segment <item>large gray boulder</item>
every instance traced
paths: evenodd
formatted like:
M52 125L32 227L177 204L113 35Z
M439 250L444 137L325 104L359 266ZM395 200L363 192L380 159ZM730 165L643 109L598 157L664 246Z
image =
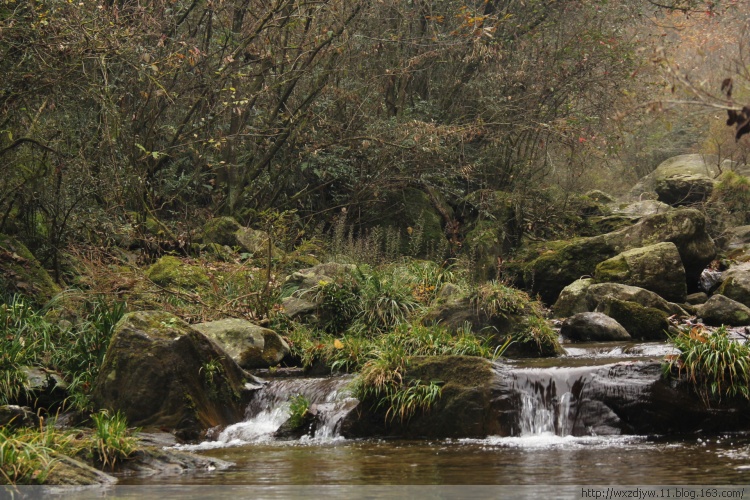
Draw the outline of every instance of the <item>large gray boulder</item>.
M719 294L716 294L711 297L702 305L697 308L697 314L706 324L717 326L723 325L734 326L743 326L750 325L750 308L741 303Z
M196 439L208 428L235 423L242 420L250 389L246 384L246 375L236 362L204 335L174 315L160 311L141 311L126 314L117 324L98 377L94 385L93 398L98 407L122 412L132 426L165 428L173 430L182 439Z
M266 368L278 365L289 352L289 347L285 340L272 330L254 324L245 320L232 318L192 325L194 328L218 344L236 362L244 369Z
M566 286L560 293L552 308L555 317L561 318L568 317L581 312L590 312L586 298L589 287L595 283L594 278L582 278Z
M568 339L578 341L615 341L630 340L631 336L623 326L615 320L602 313L596 312L583 312L575 315L565 320L562 325L561 330L561 335Z
M628 250L598 264L594 276L597 282L611 282L637 286L654 292L666 299L673 302L684 302L687 294L685 272L676 245L670 241Z

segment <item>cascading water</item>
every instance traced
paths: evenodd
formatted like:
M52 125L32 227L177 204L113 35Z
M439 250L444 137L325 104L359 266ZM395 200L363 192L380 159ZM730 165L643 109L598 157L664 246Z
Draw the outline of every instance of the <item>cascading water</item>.
M530 436L548 434L564 436L576 433L577 413L580 399L585 389L590 368L576 368L522 369L513 373L513 387L519 393L520 405L518 416L519 436Z
M290 400L297 395L304 396L310 403L310 410L315 411L318 423L311 434L304 438L319 441L334 439L338 436L341 421L351 409L357 405L358 400L352 397L347 388L353 377L333 377L329 378L295 378L270 380L263 388L259 390L246 410L245 421L226 427L213 441L207 441L198 445L180 446L182 448L196 450L274 441L274 434L290 416Z

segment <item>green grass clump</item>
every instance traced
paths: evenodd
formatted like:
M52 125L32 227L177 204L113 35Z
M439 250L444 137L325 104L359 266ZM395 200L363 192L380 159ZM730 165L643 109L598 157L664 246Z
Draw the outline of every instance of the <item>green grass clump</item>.
M126 418L118 411L112 414L105 410L91 416L94 423L94 433L91 446L94 453L94 460L104 468L108 467L113 470L118 460L128 459L137 448L137 439L128 431Z
M57 454L73 455L80 450L80 445L75 440L74 433L57 431L50 426L36 428L0 428L0 484L23 485L43 484L58 461Z
M289 418L289 424L292 428L296 429L302 426L310 406L310 400L303 395L299 394L294 396L290 399Z
M679 334L669 337L672 344L681 352L677 355L669 358L665 368L666 373L676 373L680 376L684 375L706 402L713 398L732 397L739 396L750 399L750 345L730 339L726 327L723 326L713 331L706 331L699 327L681 330Z

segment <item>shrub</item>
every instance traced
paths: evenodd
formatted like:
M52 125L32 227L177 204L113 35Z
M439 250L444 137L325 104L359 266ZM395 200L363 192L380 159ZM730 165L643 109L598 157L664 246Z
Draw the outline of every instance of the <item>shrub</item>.
M75 439L72 433L58 431L50 426L37 428L0 428L0 484L43 484L57 461L55 455L59 453L73 455L80 449L75 445Z
M750 346L730 339L726 328L722 326L714 331L707 331L700 327L694 327L690 329L682 329L679 334L669 337L672 344L681 352L677 355L670 357L664 368L667 374L677 372L678 376L684 375L706 402L715 397L720 399L725 396L731 397L740 396L750 399Z

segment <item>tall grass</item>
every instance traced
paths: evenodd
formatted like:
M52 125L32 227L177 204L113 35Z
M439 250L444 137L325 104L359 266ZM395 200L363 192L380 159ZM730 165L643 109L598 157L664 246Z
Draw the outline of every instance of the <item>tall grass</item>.
M125 417L118 411L112 414L103 409L99 413L91 415L94 423L94 434L92 438L92 448L94 452L94 459L104 468L114 469L117 462L129 458L137 448L137 438L130 435Z

